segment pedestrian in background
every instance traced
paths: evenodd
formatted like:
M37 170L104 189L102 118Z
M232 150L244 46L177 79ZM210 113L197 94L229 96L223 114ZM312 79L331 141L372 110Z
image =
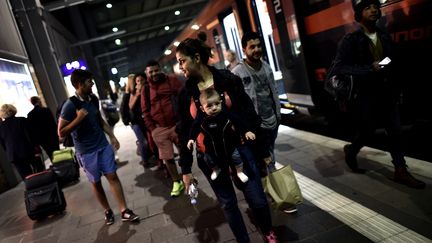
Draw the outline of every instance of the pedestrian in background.
M355 91L354 98L348 104L348 110L352 116L353 124L356 130L356 135L350 144L344 145L345 161L353 173L364 173L365 169L358 168L357 155L361 149L372 136L376 128L384 126L389 139L389 149L395 169L394 176L395 181L413 188L425 188L425 183L413 177L408 171L402 148L401 133L401 124L399 114L398 102L401 90L397 80L397 61L392 50L392 41L390 36L376 26L377 21L381 16L380 8L381 4L379 0L355 0L353 4L355 19L360 25L359 29L344 36L339 43L334 63L334 74L353 75ZM390 63L384 64L380 62L385 59L390 60Z
M50 159L52 159L53 152L60 149L59 144L59 139L57 133L57 123L50 109L42 106L41 99L37 96L30 97L30 101L34 107L27 115L29 125L30 125L32 135L34 138L36 143L40 145L46 152Z
M38 154L40 150L31 135L30 130L30 125L25 117L16 117L17 109L12 104L3 104L0 109L0 116L3 120L0 124L0 143L5 151L8 159L16 168L22 179L31 174L42 171L46 168Z
M175 76L164 74L160 69L159 62L152 60L147 63L145 70L149 87L147 95L144 88L141 92L141 105L145 123L147 128L150 129L153 138L158 148L159 154L159 158L163 160L168 170L173 181L173 186L170 195L174 197L179 196L184 189L184 185L178 172L174 157L174 146L178 146L178 136L175 130L177 122L179 121L178 112L178 95L183 85Z

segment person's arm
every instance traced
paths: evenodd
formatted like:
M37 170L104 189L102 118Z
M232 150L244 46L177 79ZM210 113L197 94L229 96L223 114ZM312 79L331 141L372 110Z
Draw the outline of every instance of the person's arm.
M129 106L130 110L132 110L138 100L141 102L140 98L141 92L141 88L142 88L141 84L137 84L136 86L135 93L132 93L130 96L129 102Z
M144 117L144 121L147 128L151 131L156 127L156 124L152 117L151 112L151 104L149 94L150 96L150 87L144 85L142 89L141 90L141 105L142 113Z
M87 116L88 112L85 108L82 108L78 110L75 110L75 106L73 104L67 103L63 106L63 107L60 118L59 117L58 130L58 135L61 139L62 138L68 135L81 123L83 119ZM73 113L74 111L76 114L75 116Z
M108 136L110 140L110 144L117 150L120 148L120 144L116 137L115 136L112 129L111 128L108 124L102 117L100 113L100 111L98 111L97 114L98 117L103 130Z
M189 134L193 121L194 121L190 113L189 106L190 108L190 98L187 94L186 88L181 90L179 97L179 103L178 109L180 120L177 124L176 129L179 139L180 154L179 165L184 175L191 174L191 170L193 159L192 151L187 148L187 144L189 140Z

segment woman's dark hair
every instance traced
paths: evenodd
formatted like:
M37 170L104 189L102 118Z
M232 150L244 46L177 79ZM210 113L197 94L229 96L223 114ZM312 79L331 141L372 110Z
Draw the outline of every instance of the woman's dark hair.
M185 55L190 57L194 57L196 55L194 54L199 54L201 59L204 64L207 64L210 57L212 57L211 50L212 49L203 42L197 39L187 38L178 45L175 52L179 52Z
M133 88L132 93L135 94L136 92L136 79L139 77L143 77L144 80L142 84L140 85L144 86L144 84L146 81L146 75L143 73L139 73L135 75L133 81L133 86L132 86Z
M94 78L93 77L92 73L86 70L78 69L77 69L73 71L71 75L71 82L75 89L79 88L79 84L84 84L86 80L90 79Z

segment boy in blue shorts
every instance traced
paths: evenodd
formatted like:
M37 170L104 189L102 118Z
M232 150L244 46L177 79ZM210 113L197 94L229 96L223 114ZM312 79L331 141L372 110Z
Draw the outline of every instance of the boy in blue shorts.
M91 73L85 70L76 69L72 74L71 79L72 84L76 90L76 94L67 100L63 105L58 125L58 133L61 138L71 133L74 142L77 156L79 161L92 185L92 187L97 199L105 210L105 221L108 226L114 223L114 215L111 209L101 182L101 176L105 174L115 198L119 205L122 221L139 221L139 216L135 214L127 207L121 183L116 173L116 165L113 147L118 150L120 145L109 125L102 119L99 109L99 103L97 97L91 93L93 84ZM112 146L108 142L104 133L108 134Z

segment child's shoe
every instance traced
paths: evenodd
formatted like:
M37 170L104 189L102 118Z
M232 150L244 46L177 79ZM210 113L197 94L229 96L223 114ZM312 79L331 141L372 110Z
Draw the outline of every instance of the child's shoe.
M245 183L248 181L248 176L242 172L238 172L237 175L242 182Z
M211 175L211 180L215 180L218 176L221 170L219 169L214 169Z

